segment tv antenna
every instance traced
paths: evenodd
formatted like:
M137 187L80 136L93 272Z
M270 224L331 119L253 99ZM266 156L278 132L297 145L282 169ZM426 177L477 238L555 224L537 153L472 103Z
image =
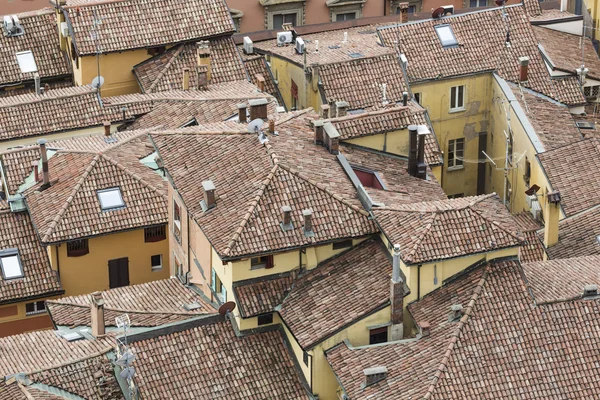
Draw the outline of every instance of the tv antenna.
M116 326L123 329L123 341L117 339L117 351L118 359L113 363L122 368L119 374L120 377L126 380L129 392L129 398L133 399L135 393L137 399L137 391L133 379L136 373L135 369L132 365L136 358L132 351L128 345L127 332L131 325L130 319L128 314L123 314L116 317L115 322Z
M95 10L94 8L93 13L94 18L92 30L90 34L91 38L94 40L96 49L97 74L97 75L92 82L92 86L98 90L98 94L100 95L101 90L100 88L104 82L104 78L100 74L100 58L101 50L99 40L100 35L99 28L101 21L97 14L96 8Z

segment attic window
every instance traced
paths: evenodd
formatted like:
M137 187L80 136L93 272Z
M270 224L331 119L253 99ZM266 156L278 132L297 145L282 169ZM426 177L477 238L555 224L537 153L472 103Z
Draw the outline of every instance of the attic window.
M100 190L97 191L98 196L102 210L109 210L118 208L125 207L122 197L121 193L120 188L116 187L112 188Z
M32 51L28 50L29 51L24 51L16 53L17 60L21 73L25 73L36 72L38 71L37 67Z
M0 268L3 280L8 280L12 279L21 278L24 276L22 267L20 259L18 253L18 249L14 248L0 251Z
M434 27L443 47L453 47L458 45L458 43L451 27L452 26L445 24L447 25L438 25Z
M386 190L386 188L377 172L369 170L369 169L357 166L351 166L354 172L363 186L377 189L382 190Z
M595 124L587 121L576 121L576 124L579 129L587 129L594 130L595 128Z

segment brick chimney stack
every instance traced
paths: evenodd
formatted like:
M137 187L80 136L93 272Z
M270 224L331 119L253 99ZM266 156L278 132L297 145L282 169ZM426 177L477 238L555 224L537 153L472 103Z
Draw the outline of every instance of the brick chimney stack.
M320 113L320 117L323 119L329 119L330 107L328 104L322 104L321 106Z
M417 175L418 151L418 127L415 125L408 125L409 137L409 150L408 171L409 175L413 177Z
M92 335L97 338L105 335L104 303L102 293L100 292L95 292L91 294L92 305L91 303L91 319Z
M314 143L318 145L323 145L324 143L324 121L322 120L315 120L314 122L313 120L314 132Z
M521 82L524 82L528 80L528 71L529 57L519 57L519 62L520 66L519 71L519 78Z
M425 162L424 158L425 146L425 142L426 134L417 134L418 141L417 164L417 168L416 177L422 179L426 179L427 175L427 165Z
M312 209L304 209L302 212L304 220L304 232L305 236L309 237L313 237L314 235L312 219Z
M344 101L339 101L335 103L336 107L336 117L343 117L347 115L347 111L349 107L349 103Z
M401 18L400 22L403 23L403 24L408 22L408 12L409 4L408 2L404 2L399 4L400 10L400 18Z
M544 232L544 244L546 248L548 248L558 243L559 231L560 206L561 198L559 190L555 190L555 191L547 193L546 197L547 201L545 211L544 219L545 223Z
M247 104L245 103L241 103L237 105L238 111L238 119L239 123L246 123L247 121Z
M206 180L208 181L203 181L202 184L204 195L204 202L207 209L210 209L216 206L215 190L215 186L213 182L210 180Z
M323 127L324 129L324 139L326 147L331 154L335 155L339 154L339 140L340 134L331 122L325 122Z
M111 130L110 132L111 127L111 123L108 121L104 121L103 123L104 133L105 137L107 137L111 136Z
M283 220L281 224L281 227L283 231L289 231L293 229L293 226L291 217L291 213L292 209L289 205L285 205L281 208L282 212Z
M39 146L40 153L42 164L42 181L43 179L42 189L47 189L50 185L49 169L48 162L46 145L47 141L44 139L39 139L37 142Z
M268 100L265 98L258 99L253 99L249 100L250 112L250 117L251 121L258 118L265 120L269 119L268 118L267 111Z
M404 289L404 283L401 277L400 270L400 244L395 244L393 250L393 267L390 292L391 314L391 340L394 341L403 339L403 314L404 310L403 299L405 294Z
M198 67L206 67L207 71L206 72L206 78L209 83L211 79L211 56L210 41L199 41L197 43L197 47Z

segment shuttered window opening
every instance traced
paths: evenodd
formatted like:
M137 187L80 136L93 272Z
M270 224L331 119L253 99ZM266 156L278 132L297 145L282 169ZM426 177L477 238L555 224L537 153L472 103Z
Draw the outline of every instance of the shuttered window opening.
M79 257L85 255L89 253L88 239L83 239L67 242L67 257Z
M145 242L156 242L161 241L166 239L166 225L160 225L162 226L158 226L146 228L145 227L144 232Z

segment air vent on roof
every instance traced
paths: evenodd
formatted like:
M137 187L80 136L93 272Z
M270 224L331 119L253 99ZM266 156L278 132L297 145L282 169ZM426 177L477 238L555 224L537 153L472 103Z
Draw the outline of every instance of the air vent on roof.
M353 58L359 58L364 57L363 54L356 52L352 52L354 53L349 53L349 56Z
M24 35L24 30L17 16L15 15L5 15L3 18L4 35L8 37Z
M77 332L69 332L71 333L66 333L61 335L63 338L69 342L75 341L78 340L82 339L85 337L83 335Z
M17 60L21 73L29 73L38 71L34 56L31 51L24 51L16 53Z
M278 32L277 35L277 42L278 46L283 46L284 44L288 44L292 42L293 38L293 36L292 32L288 31L286 32Z
M591 285L586 285L584 288L583 296L586 297L593 297L598 295L598 286L595 284L589 284Z
M331 45L327 47L330 49L338 49L342 47L338 45L337 45Z
M183 307L186 311L191 311L196 310L201 308L201 305L196 301L188 304L184 304Z
M576 121L576 124L578 128L583 129L589 129L594 130L595 128L595 124L590 122L584 121Z
M455 321L461 319L464 314L463 308L461 304L455 304L451 306L450 321Z

